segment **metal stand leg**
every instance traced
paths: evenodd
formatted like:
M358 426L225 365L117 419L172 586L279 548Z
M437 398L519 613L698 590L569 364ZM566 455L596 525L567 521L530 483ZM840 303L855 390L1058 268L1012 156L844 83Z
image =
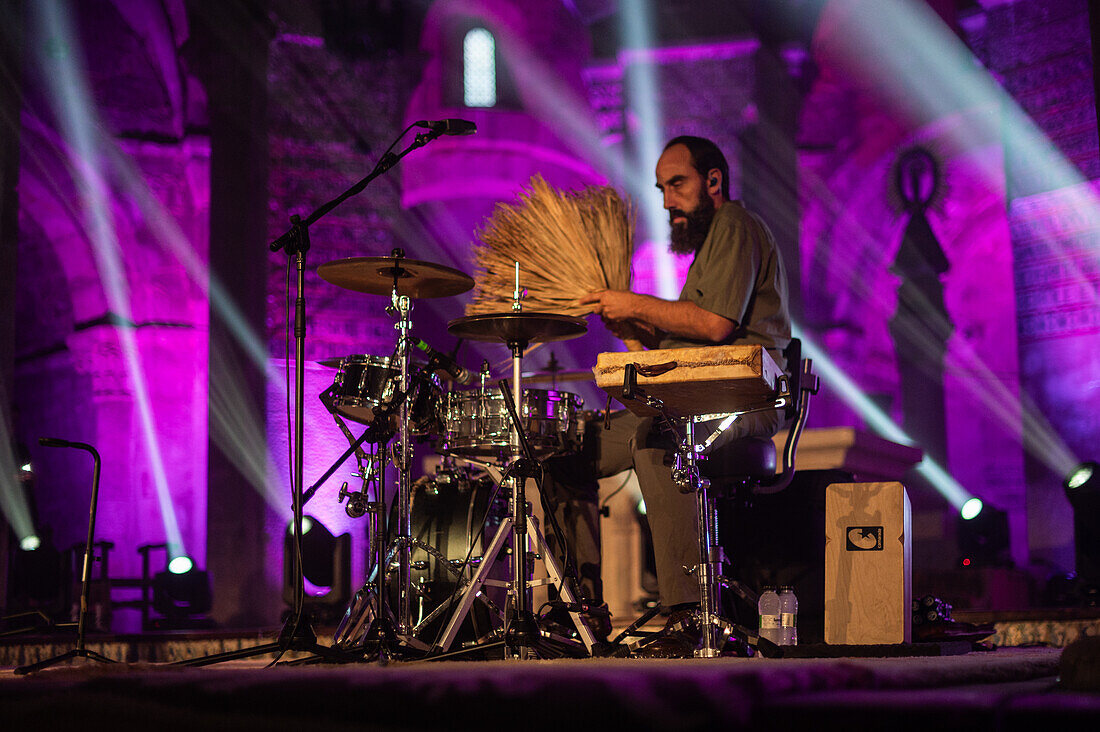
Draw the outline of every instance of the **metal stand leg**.
M444 632L433 651L440 653L448 651L456 636L460 626L479 595L483 585L497 585L499 581L489 580L488 575L509 537L524 536L522 544L513 543L514 566L522 564L523 570L513 569L513 581L507 583L511 599L514 594L529 595L531 588L540 582L552 581L559 589L559 594L568 603L577 603L578 599L564 579L564 572L550 551L536 519L524 511L525 531L516 533L513 518L509 516L504 518L477 571L459 600ZM513 658L527 659L539 635L530 610L521 610L519 603L515 603L505 619L505 646ZM526 559L516 560L516 554L527 554L527 540L534 538L536 552L542 556L549 580L532 581L527 573L517 582L519 571L528 572L530 566ZM592 653L596 639L586 620L577 613L570 612L579 636L588 654Z
M708 495L709 480L702 478L696 494L698 511L700 562L696 569L700 592L700 609L702 637L702 643L695 653L697 657L715 657L719 655L725 639L719 641L715 636L718 629L714 623L718 616L719 602L717 580L721 575L721 554L722 550L717 541L717 524L714 506Z
M88 444L49 438L42 438L39 442L45 446L78 448L88 451L93 457L93 476L88 531L82 568L81 593L77 627L78 631L75 648L57 656L31 664L18 667L13 671L17 675L29 674L74 658L83 658L105 663L116 663L116 661L86 647L86 636L88 607L91 575L91 568L98 499L98 491L101 466L101 461L98 451L92 446Z
M403 638L411 637L411 615L412 611L411 588L411 475L410 467L411 453L408 425L410 399L406 399L400 406L398 442L394 452L394 462L398 477L397 484L397 517L396 548L398 553L397 634ZM399 314L398 328L400 336L397 353L400 365L401 391L407 394L410 386L409 375L409 341L411 300L406 296L398 296L395 283L393 302Z

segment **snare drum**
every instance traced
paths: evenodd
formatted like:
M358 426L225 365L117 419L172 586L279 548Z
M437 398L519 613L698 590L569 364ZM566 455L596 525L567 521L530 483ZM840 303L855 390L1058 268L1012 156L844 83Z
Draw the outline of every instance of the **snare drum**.
M510 422L503 396L497 392L479 390L448 393L445 402L443 452L470 457L492 458L501 456L509 450L511 445ZM577 429L577 414L583 400L576 394L554 390L529 389L524 391L520 412L521 420L529 442L537 454L546 455L560 450L575 441Z
M334 408L341 415L351 420L365 424L373 424L375 410L391 403L400 386L400 366L388 357L368 355L351 355L341 359L334 381ZM410 389L409 403L410 431L413 435L435 434L442 430L441 409L441 390L437 378L414 367L410 369Z

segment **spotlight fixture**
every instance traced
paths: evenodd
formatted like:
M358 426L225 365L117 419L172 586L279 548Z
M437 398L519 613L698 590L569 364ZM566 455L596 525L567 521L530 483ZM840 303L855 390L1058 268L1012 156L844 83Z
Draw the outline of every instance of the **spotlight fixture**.
M153 620L152 627L177 629L182 628L209 627L212 623L203 616L211 610L212 602L211 591L208 573L196 567L193 560L185 554L173 556L169 553L163 570L154 574L151 581L153 610L164 618ZM169 552L169 544L156 544L139 547L145 568L142 573L148 582L149 555L154 549Z
M189 556L181 555L173 558L168 562L167 569L170 574L181 575L191 572L194 567L193 561Z
M37 550L41 545L41 540L37 535L33 534L21 538L20 542L20 549L28 552Z
M1100 471L1100 466L1094 461L1089 461L1080 464L1067 475L1064 481L1063 486L1068 498L1073 501L1075 493L1088 492L1097 490L1095 479Z
M1100 466L1095 460L1078 464L1064 479L1063 488L1073 510L1074 520L1074 540L1078 595L1086 604L1093 605L1100 604Z
M974 519L981 513L984 505L980 498L972 497L964 503L960 510L961 518L967 521Z
M194 625L194 619L209 612L212 602L209 578L207 572L196 569L192 566L188 571L176 572L171 569L157 573L153 579L153 609L169 621L164 626Z
M965 503L960 511L957 526L957 535L960 554L959 564L965 568L971 568L997 566L1011 566L1009 533L1007 512L986 504L975 497Z
M336 537L315 517L303 516L301 546L303 584L305 591L305 602L315 609L315 615L318 619L327 620L326 615L342 611L350 598L350 535L346 533ZM297 579L294 534L294 527L292 522L288 527L284 539L284 600L289 604L293 604Z

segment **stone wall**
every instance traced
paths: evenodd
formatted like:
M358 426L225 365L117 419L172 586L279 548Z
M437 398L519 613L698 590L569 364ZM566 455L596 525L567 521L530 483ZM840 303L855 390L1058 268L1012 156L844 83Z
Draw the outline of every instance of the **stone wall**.
M1096 242L1100 231L1100 208L1095 183L1100 170L1088 4L1082 0L1060 0L1056 2L994 4L989 6L985 46L989 64L1027 118L1009 118L1007 131L1008 210L1014 266L1021 373L1021 396L1034 418L1026 424L1028 542L1035 559L1067 570L1073 566L1072 512L1060 484L1077 461L1094 459L1099 428L1100 392L1095 387L1100 369L1100 318L1096 298L1100 275L1095 263ZM1032 139L1025 124L1032 121L1040 135Z

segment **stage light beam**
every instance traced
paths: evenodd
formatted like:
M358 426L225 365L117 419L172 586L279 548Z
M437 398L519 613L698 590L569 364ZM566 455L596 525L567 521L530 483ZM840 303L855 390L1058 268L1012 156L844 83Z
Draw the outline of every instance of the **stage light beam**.
M636 166L651 180L663 147L664 121L661 100L658 90L658 68L652 54L655 44L652 4L650 0L624 0L619 13L623 50L620 54L620 63L624 69L629 109L628 116L637 120ZM676 299L680 289L674 257L667 247L658 245L650 248L654 260L653 265L657 280L657 296L666 299ZM658 244L668 244L668 217L660 200L647 190L647 194L637 199L642 210L649 239Z
M813 340L808 337L797 324L792 324L792 335L802 341L804 357L813 359L815 367L824 382L830 385L844 402L861 416L871 429L891 441L910 446L916 445L914 440L862 391ZM975 497L936 462L926 455L916 467L917 472L946 500L957 510L962 511L964 506Z
M49 89L49 96L65 140L70 169L80 196L83 218L110 311L123 322L132 322L128 281L112 216L112 204L103 162L103 151L111 142L104 133L88 88L86 72L73 49L79 49L78 39L71 27L66 6L55 0L43 0L31 15L39 42L34 46ZM133 392L170 556L180 556L185 552L171 497L165 468L155 428L148 388L133 330L124 326L116 329ZM58 47L66 52L53 53Z

